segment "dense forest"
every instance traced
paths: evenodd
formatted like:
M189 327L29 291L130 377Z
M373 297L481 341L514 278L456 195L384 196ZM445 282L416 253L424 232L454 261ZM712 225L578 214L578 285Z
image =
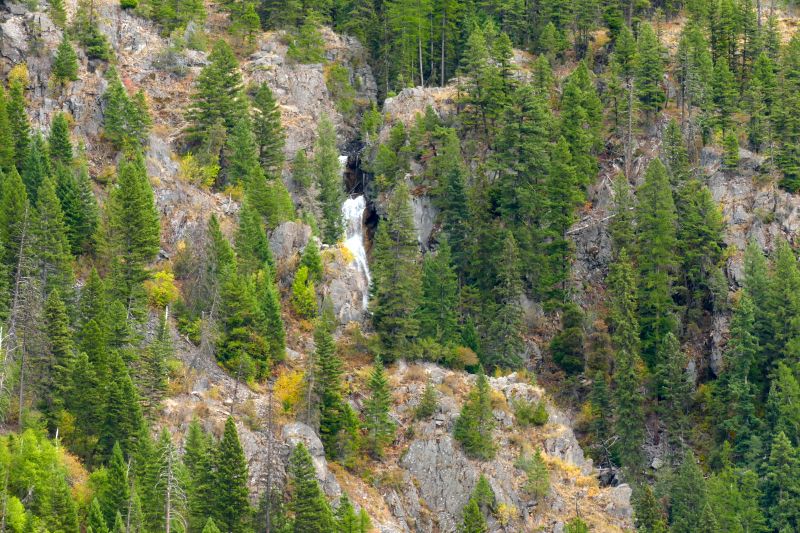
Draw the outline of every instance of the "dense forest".
M121 8L152 20L164 34L176 36L164 60L187 49L209 51L184 116L180 176L188 184L237 196L241 206L231 242L213 213L166 264L153 268L161 248L161 221L143 156L153 124L144 91L130 92L119 76L109 39L97 29L94 3L82 2L70 17L63 0L51 1L50 17L65 32L52 61L51 87L58 92L79 79L78 48L104 72L102 142L120 158L113 175L91 175L84 143L71 137L71 116L57 112L45 134L31 125L27 66L14 66L0 87L0 379L2 532L361 532L373 529L366 509L356 510L345 492L333 507L322 494L311 456L302 443L294 447L287 464L288 491L273 479L252 495L247 464L234 419L235 399L223 431L214 437L195 419L180 440L159 423L164 401L181 392L172 328L214 357L239 384L285 391L283 409L318 432L328 460L357 473L384 460L395 442L391 389L384 364L418 359L479 374L452 432L472 460L489 461L497 455L490 389L484 372L497 376L524 368L528 333L521 297L540 306L546 319L561 326L546 346L549 386L580 413L579 432L597 465L616 469L634 488L637 532L800 532L800 366L800 270L792 238L767 257L757 241L737 251L723 241L726 222L705 183L700 151L720 148L725 174L737 173L741 148L763 156L759 179L791 193L800 192L800 37L782 30L778 15L794 5L754 5L750 0L634 1L561 0L484 2L448 0L226 1L209 7L197 0L122 0ZM370 330L353 334L373 362L359 413L345 399L344 358L331 305L314 288L323 281L325 256L343 239L343 186L335 126L323 115L313 147L286 162L280 106L268 83L245 85L239 62L263 31L280 30L295 64L327 62L322 26L360 39L378 83L378 101L359 101L347 68L333 64L328 71L328 88L346 120L358 126L370 200L389 199L371 244ZM604 162L616 158L623 168L614 176L614 212L607 227L614 249L600 309L581 309L572 267L576 253L571 231ZM730 314L730 333L721 371L691 379L682 346L716 314ZM454 115L441 117L431 106L408 124L385 115L378 104L413 86L454 88ZM309 224L314 234L285 283L270 249L269 234L286 220ZM278 373L287 360L287 319L313 331L314 348L302 373ZM484 533L495 502L491 487L482 477L463 512L461 532ZM423 187L441 213L434 246L421 252L411 203ZM529 478L523 490L537 502L549 491L547 466L539 450L517 463ZM202 26L208 9L229 14L228 36L201 29L182 39L183 29ZM542 425L548 420L543 403L514 405L518 423ZM436 390L429 381L415 417L428 420L436 410ZM744 282L740 288L727 278L726 260L744 254ZM284 182L290 174L295 193L312 198L300 209ZM649 465L653 448L666 463L655 472ZM665 46L664 32L678 25L676 44ZM643 140L656 138L657 154L643 150ZM564 531L589 531L578 517ZM643 176L635 176L635 159L648 160Z

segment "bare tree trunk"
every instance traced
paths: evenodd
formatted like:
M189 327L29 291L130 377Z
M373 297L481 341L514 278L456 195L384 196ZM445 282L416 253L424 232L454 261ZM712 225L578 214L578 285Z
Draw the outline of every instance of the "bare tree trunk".
M23 429L23 425L22 420L24 400L24 381L25 357L25 347L23 342L21 353L22 355L20 365L19 397L18 415L19 433L21 436Z

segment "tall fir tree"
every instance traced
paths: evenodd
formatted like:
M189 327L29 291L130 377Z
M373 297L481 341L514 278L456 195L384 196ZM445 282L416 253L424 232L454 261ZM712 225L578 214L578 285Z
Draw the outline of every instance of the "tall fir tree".
M329 507L319 487L316 477L316 470L309 454L303 443L299 442L295 447L289 460L288 470L291 475L291 509L294 513L293 533L331 533L334 529L333 517Z
M495 288L495 298L498 305L496 314L489 326L487 334L487 353L485 359L485 364L496 367L515 368L521 366L524 347L524 342L521 335L522 311L519 300L522 293L522 287L519 270L519 259L517 246L512 234L508 233L504 243L503 252L498 265L498 282Z
M388 378L380 358L376 357L373 369L370 373L367 385L370 392L369 398L364 402L364 426L367 432L364 443L367 452L372 456L379 459L385 457L385 448L394 440L395 424L389 419L389 412L391 408L391 397L388 385Z
M6 93L4 89L0 86L0 171L6 172L10 171L15 159L15 145L13 141L12 131L7 110L8 103Z
M495 424L491 406L491 388L485 375L481 369L478 375L475 386L471 392L456 421L454 432L454 437L462 443L466 452L472 457L482 460L489 460L493 458L496 452L493 435Z
M451 264L451 250L447 239L443 238L440 242L435 258L429 256L424 260L420 304L418 314L420 327L419 336L437 339L444 345L456 341L458 334L458 292L457 277Z
M14 148L14 163L18 171L24 170L24 165L27 158L27 153L30 142L30 125L26 110L27 103L25 97L23 84L21 79L15 79L11 84L6 105L7 114Z
M73 149L73 145L70 138L69 125L67 117L64 113L57 113L53 119L47 141L48 143L48 154L51 164L56 165L62 165L66 167L71 167L74 159Z
M65 31L57 48L57 54L54 59L53 68L53 77L56 82L61 85L65 85L72 81L76 81L79 79L78 74L78 57L74 50Z
M36 224L33 228L32 236L35 240L35 256L36 269L39 274L42 290L46 293L57 290L66 297L70 297L74 280L72 265L72 257L60 204L52 182L46 177L39 189L37 196Z
M269 171L280 168L284 161L284 156L281 150L285 143L285 135L281 120L281 112L273 93L267 82L262 82L254 99L253 106L255 113L253 117L253 130L255 134L259 152L259 158L262 168Z
M336 446L342 420L342 388L340 380L343 370L342 362L338 354L331 330L333 325L328 320L324 313L320 318L314 332L316 354L314 358L316 366L315 384L320 403L320 434L326 454L329 459L334 459L337 454Z
M233 418L229 416L225 424L225 429L216 454L216 471L214 477L214 517L224 530L233 533L240 533L245 531L245 521L250 512L248 481L249 469Z
M341 169L336 140L336 133L332 124L327 115L323 115L318 127L317 138L314 150L314 167L319 193L318 199L322 212L322 232L323 242L330 245L334 244L342 237L344 229L341 207L344 199L343 185L341 181Z

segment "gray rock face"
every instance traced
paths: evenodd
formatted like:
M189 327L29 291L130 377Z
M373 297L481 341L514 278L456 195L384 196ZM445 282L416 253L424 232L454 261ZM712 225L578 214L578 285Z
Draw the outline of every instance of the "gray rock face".
M294 252L303 249L306 245L311 235L312 228L309 226L289 221L278 226L273 232L270 238L270 246L273 256L278 260L284 260L291 256Z
M0 55L7 59L13 63L18 63L27 55L28 47L26 33L21 17L16 17L0 24Z
M283 426L281 434L289 449L293 450L296 445L300 442L304 444L312 458L316 470L317 478L320 483L324 483L328 477L327 463L322 442L311 428L302 422L293 422Z
M630 502L632 490L628 484L621 484L613 489L607 497L608 503L604 511L621 520L630 520L633 515L633 509Z

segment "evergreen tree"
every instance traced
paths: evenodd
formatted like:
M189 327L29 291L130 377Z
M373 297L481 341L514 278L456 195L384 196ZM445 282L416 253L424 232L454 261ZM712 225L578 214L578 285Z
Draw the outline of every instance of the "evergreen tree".
M737 137L735 131L731 131L723 140L723 157L725 168L726 170L733 171L737 169L739 164L739 146Z
M330 533L334 528L333 518L329 507L319 487L316 476L316 471L309 454L302 442L298 442L295 446L289 461L288 470L291 476L291 487L292 493L291 508L295 515L292 533Z
M275 267L275 262L270 249L269 240L266 234L261 216L250 204L246 196L239 211L239 226L234 235L234 241L236 249L236 258L240 272L246 276L252 275L263 269L268 268L271 272Z
M722 132L723 137L726 137L733 123L733 116L736 111L738 97L739 97L736 87L734 74L729 70L727 60L723 57L719 58L714 68L712 90L713 100L716 111L715 124Z
M665 335L674 329L675 323L673 314L672 287L674 279L670 272L675 265L675 254L677 246L675 224L676 214L666 170L660 159L656 158L648 165L644 183L637 192L639 202L637 210L638 232L638 258L640 273L643 282L639 300L644 356L649 367L653 367L655 362L655 351Z
M77 176L67 169L61 167L56 170L56 190L64 215L64 221L67 227L67 235L72 253L76 255L86 252L93 243L93 237L99 222L99 217L97 201L92 190L92 184L85 165L81 165L78 171Z
M56 83L66 85L69 81L78 81L78 57L73 48L67 36L65 31L57 48L57 54L54 59L53 68L53 76Z
M312 180L312 175L311 164L307 158L305 150L300 149L298 152L292 164L293 168L293 174L295 181L305 188L310 187Z
M281 113L274 95L266 81L260 85L253 102L253 107L256 112L253 118L253 129L256 137L261 165L265 170L279 169L282 165L284 160L282 149L285 143L285 135L281 120ZM295 160L295 180L297 177L297 160ZM302 152L305 158L305 152L301 150L298 155Z
M409 190L402 182L395 190L387 208L386 220L380 222L377 231L373 253L372 279L370 304L373 326L391 355L417 335L418 329L418 321L414 316L419 296L420 274L419 267L415 262L418 252L418 247Z
M775 531L792 531L797 524L798 511L797 506L797 495L800 490L798 486L798 464L797 451L782 431L775 435L772 444L770 456L765 466L766 475L764 481L764 497L763 504L767 512L769 529Z
M429 377L424 392L421 399L414 412L415 416L418 420L423 420L432 416L436 410L437 402L437 391Z
M454 432L454 437L462 443L466 452L472 457L483 460L491 460L495 454L495 447L493 437L493 432L495 424L490 401L491 388L486 377L481 370L478 375L476 383L460 413L456 421Z
M71 393L71 374L76 359L73 350L72 333L69 327L69 319L66 306L61 299L58 291L54 290L50 293L45 304L45 329L48 341L51 360L47 373L42 377L41 387L42 391L42 409L47 420L49 429L54 430L59 424L62 411Z
M627 178L621 172L616 178L614 184L614 203L616 208L614 218L610 221L611 233L611 238L617 255L624 249L630 253L635 251L634 228L633 222L634 216L634 204Z
M486 533L488 530L485 519L478 506L475 500L471 498L463 510L463 520L459 530L462 533Z
M641 531L647 533L659 533L667 529L661 518L659 508L652 491L649 485L644 484L641 494L635 501L635 508L634 523L637 531Z
M308 268L302 265L298 270L291 288L292 292L292 303L296 312L302 317L310 319L316 315L317 311L317 302L313 280L308 280Z
M488 346L486 364L497 367L517 368L522 364L521 355L524 351L524 342L521 336L522 311L519 301L522 289L519 271L519 263L518 250L513 236L509 233L505 240L503 253L498 266L498 283L495 288L495 297L499 307L494 319L489 326L489 330L487 334Z
M594 375L589 400L592 418L590 424L590 429L597 441L603 443L610 437L612 428L611 416L613 409L611 396L605 374L598 370Z
M230 153L229 157L228 178L231 183L235 185L247 182L250 176L258 165L258 149L255 136L252 130L252 124L248 117L242 117L235 124L231 130L227 138L227 148Z
M15 279L20 258L20 248L26 244L24 240L26 236L30 239L28 234L34 214L29 210L28 197L22 181L18 173L13 168L0 185L2 189L2 197L0 201L0 246L2 246L2 262L9 279ZM23 250L24 254L28 250Z
M87 525L93 532L102 533L110 533L97 498L94 498L89 507Z
M690 450L684 457L684 462L678 469L670 489L670 499L672 503L671 514L671 526L670 530L679 533L688 533L696 530L707 502L707 496L706 483L701 469L697 464L694 454Z
M31 144L21 177L26 188L29 200L35 205L38 191L44 180L49 174L46 149L44 149L44 143L41 139L41 134L37 131Z
M385 447L394 440L395 424L389 419L389 412L391 408L391 397L388 385L388 378L380 357L376 357L373 369L370 373L367 384L370 394L369 398L364 403L364 426L367 432L364 444L367 452L374 457L379 459L385 456Z
M114 444L118 442L123 454L131 454L135 448L135 443L143 427L143 421L139 397L137 390L130 377L125 363L118 352L112 352L109 361L108 384L104 410L105 417L101 424L97 450L100 456L104 458L110 457ZM99 371L97 376L103 381L107 381Z
M127 466L118 442L115 442L108 465L105 471L106 475L98 497L105 521L108 524L114 523L119 510L127 510L128 501L130 497L127 470Z
M341 208L344 198L343 187L341 181L341 169L336 142L336 133L327 115L323 115L318 127L318 136L315 144L314 155L314 165L319 194L317 199L322 209L322 230L323 242L330 245L335 244L342 236L344 229Z
M230 131L245 114L247 107L247 102L243 96L242 78L239 68L239 64L233 51L224 39L216 40L208 59L209 63L205 66L196 81L197 91L192 97L193 101L186 113L186 120L193 124L186 130L192 139L205 139L210 128L217 120L221 120L226 132Z
M173 348L168 325L166 321L166 313L160 316L159 325L155 335L142 355L142 367L140 373L140 385L143 403L143 411L148 420L152 420L160 410L162 402L167 395L169 366L169 361L173 356Z
M281 313L280 297L272 277L263 271L261 275L258 279L257 288L259 296L258 303L263 319L262 326L261 326L263 333L269 344L270 356L272 361L276 363L282 361L285 357L286 351L285 340L286 336Z
M355 511L348 495L347 491L344 491L339 499L339 504L334 513L336 530L339 533L361 533L360 521L358 515Z
M244 351L248 350L253 339L252 334L255 329L263 320L253 292L254 288L252 283L237 272L234 266L225 266L220 273L220 294L221 304L220 315L221 329L217 343L217 358L221 361L227 363L231 370L237 369L239 360Z
M684 368L687 362L687 358L681 351L679 342L672 333L668 333L664 338L655 371L657 394L660 399L658 409L663 415L662 419L666 422L666 435L670 444L680 448L683 441L682 436L688 422L687 413L691 396L692 383L688 380L684 372Z
M536 447L534 454L527 466L526 464L527 481L524 486L526 491L531 494L535 500L540 501L550 490L549 472L546 464L542 456L540 447Z
M463 273L469 261L469 244L468 239L469 231L467 226L469 221L468 203L463 171L459 165L447 173L444 198L446 203L442 211L443 229L448 237L448 244L451 249L451 260L457 273Z
M27 153L30 142L30 126L28 117L26 113L26 102L24 94L24 88L21 79L15 79L11 84L6 106L7 114L13 142L14 152L14 160L17 170L24 170L24 165L27 158Z
M645 23L640 26L636 60L636 94L640 102L641 107L650 119L659 112L666 99L663 91L660 86L663 72L663 60L661 56L661 46L651 24Z
M14 163L15 155L14 148L15 148L12 136L12 132L7 109L8 104L5 91L1 86L0 89L0 171L9 172Z
M153 192L147 176L144 160L141 154L137 154L132 160L123 159L120 163L117 176L117 185L111 190L106 206L106 228L105 239L111 264L113 283L112 293L126 301L126 307L131 308L139 296L140 284L151 277L146 265L157 255L160 248L160 218L155 206Z
M343 370L342 362L339 357L331 330L334 325L329 322L324 313L320 318L314 331L315 349L316 353L314 359L316 366L315 385L320 402L320 436L327 455L329 459L334 459L336 455L336 444L341 426L342 390L340 381Z
M67 296L71 293L74 278L72 267L72 258L64 224L62 211L54 187L49 179L45 178L38 192L36 225L32 228L35 241L35 253L36 269L40 278L42 289L46 293L56 290Z
M217 522L222 525L224 530L233 533L240 533L246 530L244 522L250 511L248 482L248 467L233 418L229 416L226 421L224 433L216 454L216 471L214 477L214 487L215 503L214 516Z
M455 341L458 335L457 329L458 315L458 293L457 278L450 260L451 256L449 244L445 237L440 242L436 257L426 257L423 268L421 295L421 304L418 313L420 327L419 332L420 337L427 337L437 339L444 345Z
M318 283L322 281L322 277L324 269L318 246L315 239L310 238L302 254L300 264L308 269L309 276Z
M71 167L73 163L73 146L69 136L69 126L67 118L64 113L57 113L53 119L48 139L48 154L51 164L56 165L62 165L66 167Z
M204 527L203 528L202 533L220 533L220 531L216 526L214 522L213 518L209 517L206 522Z

